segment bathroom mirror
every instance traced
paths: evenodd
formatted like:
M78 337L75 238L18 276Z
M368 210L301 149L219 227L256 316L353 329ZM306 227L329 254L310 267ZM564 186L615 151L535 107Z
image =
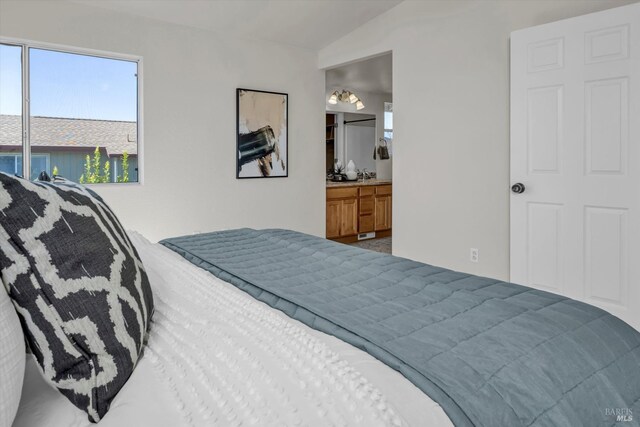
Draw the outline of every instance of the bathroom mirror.
M334 130L335 140L335 144L326 146L331 148L332 153L327 152L327 158L333 157L345 167L351 159L355 164L357 169L362 170L366 169L371 172L375 172L376 168L376 163L373 156L376 145L376 116L371 114L349 113L336 113Z

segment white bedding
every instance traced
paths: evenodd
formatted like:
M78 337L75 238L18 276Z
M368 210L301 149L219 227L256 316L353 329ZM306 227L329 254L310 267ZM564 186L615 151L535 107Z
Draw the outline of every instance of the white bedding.
M113 401L110 411L98 425L103 426L185 426L238 425L277 426L291 425L326 426L333 425L356 426L452 426L451 422L440 407L401 375L362 351L335 338L314 330L261 303L229 284L196 267L161 245L150 243L139 234L131 233L131 237L145 265L153 290L156 309L147 348L131 378ZM28 356L22 397L14 427L90 426L87 417L44 381L32 357Z

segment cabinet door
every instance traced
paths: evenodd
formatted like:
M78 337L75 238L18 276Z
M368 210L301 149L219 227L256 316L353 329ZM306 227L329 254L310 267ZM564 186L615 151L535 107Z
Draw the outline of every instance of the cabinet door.
M341 214L341 210L342 202L339 200L328 200L326 204L326 238L334 238L340 236Z
M376 197L375 202L375 231L380 231L387 230L391 228L391 195Z
M387 197L387 201L386 206L387 212L385 225L385 229L390 230L392 227L392 196L390 195L388 196Z
M340 232L340 236L349 236L354 235L358 233L357 226L358 228L358 208L357 199L347 199L342 201Z

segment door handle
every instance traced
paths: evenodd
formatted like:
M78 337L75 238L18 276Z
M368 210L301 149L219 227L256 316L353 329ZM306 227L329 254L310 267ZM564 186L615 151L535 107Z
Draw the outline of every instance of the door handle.
M521 194L525 192L525 188L524 184L520 183L515 183L511 188L512 193Z

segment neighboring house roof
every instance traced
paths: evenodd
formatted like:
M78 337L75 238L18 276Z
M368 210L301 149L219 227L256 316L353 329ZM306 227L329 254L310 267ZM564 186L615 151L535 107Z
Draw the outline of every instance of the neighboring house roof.
M105 149L108 156L119 155L126 151L129 155L137 155L137 122L103 120L44 117L35 116L30 118L31 142L31 147L56 148L81 148L94 149L98 147ZM21 139L22 127L21 116L11 115L0 115L0 146L21 146Z

